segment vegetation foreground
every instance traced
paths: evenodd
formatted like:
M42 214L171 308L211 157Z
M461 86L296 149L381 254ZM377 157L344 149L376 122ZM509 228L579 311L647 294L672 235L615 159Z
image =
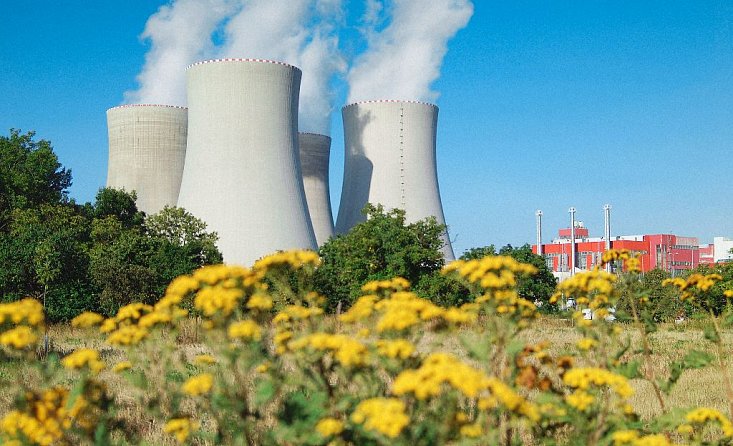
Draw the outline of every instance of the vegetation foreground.
M300 251L275 254L258 261L252 269L222 265L208 266L174 280L156 305L134 303L123 307L110 319L85 311L64 331L80 348L63 355L53 353L43 358L44 309L34 298L0 305L0 385L14 391L14 400L0 416L1 444L195 444L292 445L597 444L601 445L730 444L733 438L733 390L726 361L730 346L728 313L718 314L708 307L708 293L722 278L717 274L699 274L664 281L685 303L709 314L697 336L675 331L659 331L650 309L654 304L638 277L638 261L628 252L609 251L603 260L627 271L619 277L601 270L581 273L559 285L551 300L571 299L594 312L594 320L584 319L581 312L571 313L573 328L564 328L554 319L540 318L535 304L517 294L517 279L537 273L535 267L501 255L454 262L443 268L443 274L461 280L470 291L471 303L442 308L410 291L410 284L402 278L368 282L349 310L335 317L323 314L327 298L311 291L312 278L321 261L316 252ZM606 320L610 309L626 304L633 319L628 325ZM707 407L693 407L697 395Z

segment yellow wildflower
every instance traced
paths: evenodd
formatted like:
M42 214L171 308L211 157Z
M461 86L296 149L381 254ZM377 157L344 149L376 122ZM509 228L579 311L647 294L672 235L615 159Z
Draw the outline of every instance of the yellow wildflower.
M229 316L237 307L244 294L243 290L236 288L226 288L219 285L204 288L199 291L194 299L194 307L201 312L207 317L211 317L218 313L223 316Z
M595 399L592 395L584 391L576 391L565 397L565 401L571 406L576 409L580 411L585 411L594 403Z
M576 346L581 350L587 351L593 348L597 345L597 341L591 338L583 338L576 342Z
M727 438L733 438L733 423L724 415L719 410L708 408L697 408L687 413L685 417L686 421L691 424L703 425L709 421L719 424L724 436Z
M79 369L87 367L94 373L97 373L104 369L105 365L100 359L99 351L92 349L79 349L63 358L61 362L64 367L68 369Z
M180 444L185 443L190 434L191 431L198 429L198 424L187 418L175 418L170 420L165 424L164 429L165 433L173 435Z
M460 434L466 437L473 438L477 438L481 436L483 432L482 427L477 422L473 424L468 424L460 427Z
M37 326L43 323L44 319L43 306L38 300L31 298L27 298L17 301L8 303L0 304L0 324L7 322L17 325L23 323L30 326Z
M733 298L733 290L725 290L724 292L724 296L727 298Z
M244 320L232 323L229 327L227 332L229 339L250 339L258 341L262 338L262 331L258 324L251 320Z
M396 438L409 423L409 418L405 413L406 406L401 400L393 398L372 398L360 402L351 416L351 420L358 424L363 424L365 429L378 432L390 438Z
M322 436L327 437L340 434L344 430L344 426L343 422L337 419L333 418L324 418L319 421L316 425L316 429Z
M296 270L305 267L317 267L320 263L320 258L316 252L305 250L295 250L272 254L256 261L253 267L253 271L257 272L266 273L273 269L284 267L288 267Z
M71 323L72 327L85 328L95 326L101 324L105 317L93 312L86 311L72 319Z
M367 349L365 345L356 340L344 335L340 335L324 333L314 333L292 341L288 344L288 348L295 351L305 348L309 348L319 351L332 351L336 360L341 364L345 366L357 366L365 364L367 359L366 355Z
M116 373L120 373L124 371L128 370L132 368L132 363L129 361L121 361L113 366L112 370Z
M261 310L269 310L273 307L273 303L272 299L268 296L262 293L258 293L250 297L248 301L246 306L250 309Z
M405 339L399 339L395 340L380 340L376 342L378 353L381 355L391 358L395 358L406 359L411 356L415 349L414 345Z
M213 375L208 373L204 373L190 378L182 385L182 391L187 394L193 396L197 396L205 394L209 392L213 386Z
M614 446L618 446L626 444L630 444L639 438L638 432L633 430L620 430L622 431L617 431L612 434L611 438L614 443Z
M118 311L115 320L119 323L127 321L134 322L141 318L144 315L154 310L152 306L140 303L133 303L122 307Z
M216 359L212 356L207 354L203 354L201 355L197 355L194 360L196 364L203 365L211 365L217 363Z
M124 346L129 346L136 345L146 338L149 333L146 328L131 325L122 327L111 333L107 338L107 342L113 345Z
M170 313L162 311L155 310L141 317L138 322L138 326L144 328L149 328L159 324L164 324L168 323L172 321L172 317Z
M17 349L23 349L37 343L38 337L29 326L21 325L0 334L0 345Z
M627 398L633 394L633 389L626 378L620 375L615 374L607 370L599 368L573 368L565 373L563 377L564 383L571 387L583 390L589 389L591 385L598 386L607 385L622 398Z

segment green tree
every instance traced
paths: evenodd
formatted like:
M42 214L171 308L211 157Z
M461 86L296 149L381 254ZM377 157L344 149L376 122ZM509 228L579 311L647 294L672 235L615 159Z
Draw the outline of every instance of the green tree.
M19 130L11 129L9 136L0 136L0 230L7 229L8 220L13 209L25 209L37 207L43 204L57 204L66 200L68 188L71 184L71 171L62 167L49 141L44 140L34 141L34 131L22 135Z
M448 289L440 283L440 278L426 278L432 275L438 274L444 263L441 250L443 243L441 236L445 231L445 225L438 224L433 217L413 223L407 224L405 220L405 211L398 209L387 211L381 206L368 204L363 211L367 217L366 221L355 226L347 233L332 238L319 249L322 262L315 275L315 288L329 298L329 304L332 310L340 302L348 307L361 294L360 287L368 281L385 279L400 276L410 281L416 291L422 290L439 291Z
M523 277L518 279L518 292L520 296L531 301L541 303L540 309L546 312L550 312L555 310L557 306L549 304L549 299L554 291L557 281L548 267L543 256L534 254L530 245L526 244L518 248L508 244L497 252L494 245L469 249L460 258L464 260L478 259L488 256L500 255L513 257L517 261L533 265L538 269L538 273L532 276Z

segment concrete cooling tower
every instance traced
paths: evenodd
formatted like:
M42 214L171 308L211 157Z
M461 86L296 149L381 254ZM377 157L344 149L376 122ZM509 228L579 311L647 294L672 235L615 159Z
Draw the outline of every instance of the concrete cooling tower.
M298 101L301 73L298 68L279 62L248 59L220 59L195 63L187 68L187 89L189 113L189 126L186 158L178 204L206 222L209 230L218 232L219 246L226 263L251 264L260 257L278 250L317 248L305 198L298 151Z
M323 245L334 233L334 227L330 200L329 183L329 162L331 138L324 135L309 133L299 133L300 160L305 193L311 220L315 234L316 240L319 246Z
M165 205L175 206L178 197L186 150L187 128L187 108L162 105L124 105L107 110L109 146L108 172L106 186L131 192L135 191L137 195L137 208L148 214L158 213Z
M439 223L445 224L438 184L436 161L436 132L438 107L432 104L404 101L368 101L348 105L342 109L345 135L345 166L343 186L336 227L336 233L343 233L365 219L361 212L366 203L381 204L387 208L400 208L405 210L407 221L412 222L431 216L435 217ZM447 233L443 235L444 242L443 253L447 262L455 258Z

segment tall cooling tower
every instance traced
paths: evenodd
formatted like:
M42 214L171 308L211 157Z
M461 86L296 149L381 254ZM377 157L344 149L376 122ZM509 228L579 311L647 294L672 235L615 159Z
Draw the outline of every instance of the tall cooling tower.
M388 208L400 208L405 210L408 222L416 221L433 215L441 225L445 223L438 185L436 159L436 132L438 107L431 104L407 101L366 101L345 106L342 111L345 133L345 168L342 192L336 227L337 233L344 233L365 218L360 212L366 203L381 204ZM443 251L446 261L454 260L454 255L447 233L445 233Z
M178 198L186 151L187 125L187 108L163 105L124 105L107 110L109 153L107 187L137 192L137 208L149 214L157 213L166 205L175 206Z
M274 251L301 248L316 249L316 244L305 197L298 153L298 100L301 72L298 68L283 63L249 59L220 59L196 63L187 68L187 88L189 112L189 126L186 159L178 204L206 222L209 230L216 231L220 237L219 247L227 263L251 264L259 258Z
M329 183L329 162L331 138L324 135L300 132L299 136L300 158L305 193L311 220L318 245L322 245L334 234L334 227L330 200Z

